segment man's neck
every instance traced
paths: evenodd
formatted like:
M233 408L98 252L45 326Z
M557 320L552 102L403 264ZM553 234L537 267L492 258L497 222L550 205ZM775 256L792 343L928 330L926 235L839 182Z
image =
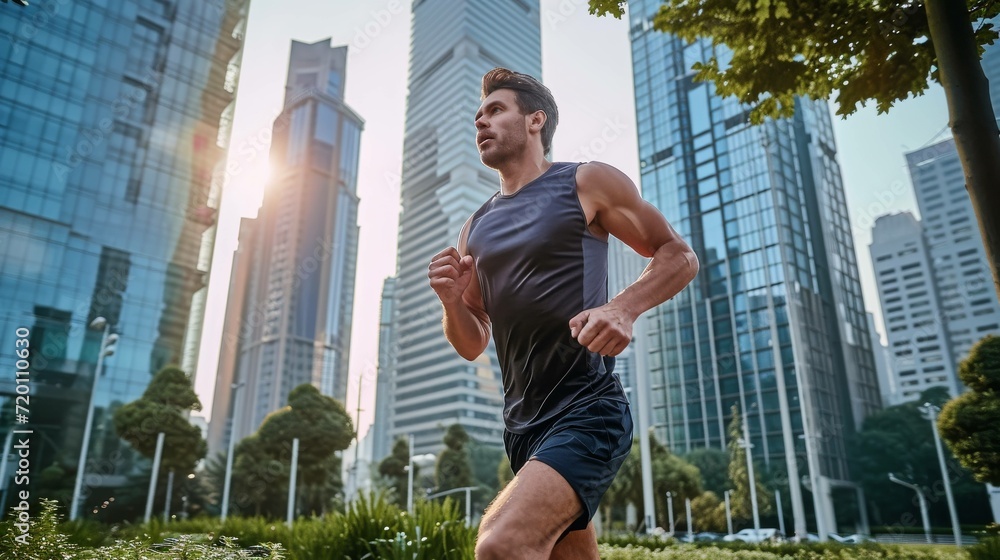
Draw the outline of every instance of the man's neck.
M543 174L553 164L542 157L515 162L498 169L501 185L500 192L505 196L509 196L515 194L523 187Z

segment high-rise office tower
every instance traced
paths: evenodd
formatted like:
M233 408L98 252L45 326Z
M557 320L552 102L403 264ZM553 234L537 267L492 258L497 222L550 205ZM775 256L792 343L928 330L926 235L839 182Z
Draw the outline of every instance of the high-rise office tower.
M917 399L924 390L936 386L946 386L952 395L957 395L958 383L955 366L934 278L935 274L925 243L921 223L909 212L879 216L874 223L870 248L885 328L891 367L889 373L892 378L890 385L895 387L897 404Z
M428 285L427 268L432 256L449 245L455 245L464 222L500 187L496 173L481 164L475 141L473 118L478 107L482 75L498 65L536 76L541 76L540 15L538 0L500 0L494 3L465 0L414 1L413 5L411 53L401 192L402 208L399 228L397 298L398 314L396 371L392 405L393 417L390 438L414 434L417 453L435 452L443 447L441 440L445 426L460 422L472 437L499 445L501 438L501 380L493 346L473 363L459 357L443 336L440 323L442 315L440 303Z
M808 475L813 493L827 495L832 487L850 486L844 437L867 415L881 406L830 116L826 103L797 99L795 118L749 126L746 107L715 95L711 84L692 81L691 64L717 55L724 63L728 53L702 40L689 45L677 38L654 30L650 21L661 5L659 0L629 1L642 192L646 199L658 207L698 254L702 270L690 286L651 314L648 343L654 420L657 436L677 453L704 446L725 449L731 407L735 404L747 419L753 457L789 474L794 517L804 519L799 475ZM833 527L831 500L823 499L815 512L827 528Z
M395 288L397 277L389 277L384 280L380 312L376 393L376 405L373 424L371 429L372 437L372 460L376 462L386 457L391 452L392 442L389 433L392 422L392 409L394 381L393 376L395 372L394 363L397 350L394 337L397 321Z
M143 0L121 4L58 2L39 9L5 10L0 23L0 196L0 291L5 299L0 316L0 340L10 351L0 352L2 368L13 373L15 338L26 332L31 348L31 415L33 471L55 464L72 476L77 466L103 332L87 328L101 316L110 332L120 335L114 355L104 360L92 401L95 409L87 472L100 469L101 477L85 479L84 506L114 494L99 488L120 486L145 465L117 435L110 421L114 409L141 396L153 374L172 363L193 374L197 361L227 148L241 61L247 2L170 2ZM12 408L15 375L0 378L2 409ZM51 488L36 487L44 497Z
M1000 333L1000 307L993 284L978 223L965 186L964 174L953 139L949 139L928 147L905 154L923 225L923 238L930 261L930 268L941 306L941 313L934 317L942 318L948 334L952 363L956 364L965 358L973 344L986 335ZM1000 73L990 79L1000 81Z
M895 378L888 347L882 343L880 336L876 328L874 314L866 312L871 340L879 388L882 399L882 405L886 407L899 404L898 386Z
M343 102L348 47L333 47L325 40L310 44L292 41L284 107L273 126L271 154L272 175L257 219L244 219L235 258L212 415L209 446L213 452L226 448L230 424L237 441L255 431L267 414L286 405L289 392L299 384L312 383L324 394L344 402L346 397L358 236L357 213L357 173L362 119ZM244 384L233 391L232 384Z

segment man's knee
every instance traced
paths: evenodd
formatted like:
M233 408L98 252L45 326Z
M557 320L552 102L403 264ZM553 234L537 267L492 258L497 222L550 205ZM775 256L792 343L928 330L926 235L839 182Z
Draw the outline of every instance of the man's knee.
M504 548L501 540L497 537L494 531L485 535L481 533L478 538L475 549L475 556L476 560L501 560L507 557L510 551Z

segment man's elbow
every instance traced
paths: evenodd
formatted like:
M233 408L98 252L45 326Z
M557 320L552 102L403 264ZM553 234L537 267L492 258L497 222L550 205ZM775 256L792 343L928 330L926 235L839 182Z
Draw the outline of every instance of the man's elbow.
M687 266L687 279L689 284L696 277L700 269L700 262L695 252L688 247L683 253Z

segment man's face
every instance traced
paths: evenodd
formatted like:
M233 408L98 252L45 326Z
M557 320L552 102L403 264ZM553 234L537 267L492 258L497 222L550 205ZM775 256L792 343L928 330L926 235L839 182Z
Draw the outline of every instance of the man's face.
M475 117L475 125L477 129L477 146L481 156L481 160L486 166L497 169L506 161L522 153L527 145L527 130L529 115L522 115L517 104L515 91L507 89L498 89L484 99Z

